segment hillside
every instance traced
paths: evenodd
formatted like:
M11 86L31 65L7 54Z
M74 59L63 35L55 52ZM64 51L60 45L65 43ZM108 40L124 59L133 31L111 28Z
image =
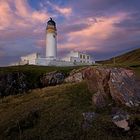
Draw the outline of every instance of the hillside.
M122 140L131 140L133 139L138 140L140 137L139 132L137 126L133 126L134 128L129 132L125 132L119 129L113 124L111 120L110 115L111 108L105 108L100 111L95 109L91 102L92 94L88 90L85 82L74 84L66 84L54 87L33 90L30 94L14 96L10 96L0 100L0 139L3 140L34 140L66 140L64 139L71 140L92 140L93 138L96 140L102 140L103 136L105 140L111 139ZM98 112L98 118L93 122L93 126L85 131L84 132L82 128L83 120L83 113L88 112L92 112L94 111ZM132 118L136 116L136 115L131 116Z
M121 64L140 64L140 48L129 52L116 57L115 56L115 61L114 58L109 59L109 60L102 61L99 63L108 64L114 64L112 63Z
M6 96L0 98L0 140L94 140L113 140L111 139L120 140L140 140L140 109L138 105L139 95L133 92L134 88L138 94L140 86L137 83L140 79L135 79L130 77L134 70L139 75L140 71L139 67L131 68L131 69L104 67L100 66L78 67L48 67L26 66L21 66L19 67L14 67L0 68L0 74L3 78L0 78L1 92L5 91L11 93ZM53 71L66 74L65 82L58 85L48 85L52 79L57 78ZM127 125L128 122L131 130L126 131L122 128L116 126L113 121L113 116L121 116L122 124ZM23 82L30 87L26 91L18 93L15 92L20 86ZM47 85L41 86L38 84L42 74ZM118 87L118 83L124 83L122 89L110 90L114 87ZM10 90L6 90L8 84ZM129 86L134 82L133 87ZM35 84L34 88L30 85ZM85 72L85 76L83 76L83 72ZM11 94L13 92L18 95ZM112 96L117 94L119 96ZM128 94L125 93L129 90ZM14 84L11 85L12 81Z
M37 88L42 88L47 86L54 85L62 83L64 79L69 73L71 71L74 69L77 69L82 67L83 66L75 67L50 67L40 66L36 66L24 65L26 66L21 66L5 67L1 67L0 70L0 97L11 95L20 94L28 91L29 90ZM50 73L50 75L48 75L49 81L45 80L48 73Z

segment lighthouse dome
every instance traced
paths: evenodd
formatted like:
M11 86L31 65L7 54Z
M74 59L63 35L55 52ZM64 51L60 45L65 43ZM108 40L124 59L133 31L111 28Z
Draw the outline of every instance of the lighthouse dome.
M55 21L51 18L50 19L47 23L49 25L51 25L56 26L56 25Z

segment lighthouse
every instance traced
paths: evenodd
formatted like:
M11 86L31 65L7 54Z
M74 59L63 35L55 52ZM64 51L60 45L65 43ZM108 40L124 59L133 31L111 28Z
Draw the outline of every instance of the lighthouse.
M68 54L64 58L58 59L57 54L57 33L56 24L55 22L51 17L47 23L46 32L46 54L45 58L40 57L38 54L39 53L34 53L26 55L21 57L21 61L17 64L20 65L24 65L26 64L31 65L54 66L74 66L87 65L91 65L95 63L95 61L91 59L90 55L88 54L76 51L72 51Z
M57 57L57 32L56 25L55 21L51 18L50 19L47 23L46 32L46 58L51 60L55 60Z

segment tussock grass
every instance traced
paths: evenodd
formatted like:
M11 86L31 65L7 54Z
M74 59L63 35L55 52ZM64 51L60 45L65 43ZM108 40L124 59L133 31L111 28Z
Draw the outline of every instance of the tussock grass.
M35 139L39 137L39 138L43 139L65 139L65 138L69 139L73 139L80 136L81 131L82 113L88 110L93 110L91 100L91 96L93 96L89 93L86 85L85 82L81 82L83 83L75 84L66 84L53 87L51 87L40 89L33 90L30 94L20 95L16 96L12 96L6 97L0 100L0 139L12 139L13 137L18 138L20 134L19 131L12 130L13 126L16 127L16 122L19 121L19 122L25 118L27 118L27 114L33 110L39 110L40 114L40 117L36 125L27 129L26 130L25 128L20 137L22 139L27 139L31 138ZM7 129L10 129L10 137L5 134Z
M81 82L82 83L65 84L52 87L42 88L44 89L38 89L32 90L29 94L12 96L6 97L0 100L0 139L5 140L17 140L15 139L24 140L103 140L101 139L108 140L128 140L139 139L140 137L138 130L131 131L127 133L119 130L111 121L111 117L108 113L108 109L103 110L93 122L93 126L85 132L82 128L83 119L82 112L92 112L96 111L91 101L92 95L88 90L87 86L85 81ZM138 116L134 116L136 117L132 119L138 118Z

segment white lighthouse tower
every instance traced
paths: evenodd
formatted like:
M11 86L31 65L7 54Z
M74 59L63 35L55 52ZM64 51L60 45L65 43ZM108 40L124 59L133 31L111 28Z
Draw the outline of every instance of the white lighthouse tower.
M46 32L46 54L45 58L40 57L38 54L38 53L29 54L25 56L21 57L21 61L17 64L20 65L26 65L24 64L33 65L52 66L70 66L87 65L91 65L95 63L88 54L76 51L72 51L62 59L58 59L57 54L57 32L55 20L54 22L51 17L50 19L47 23Z
M56 24L52 19L51 17L50 19L47 23L46 34L46 58L50 60L55 60L57 57L57 33Z

